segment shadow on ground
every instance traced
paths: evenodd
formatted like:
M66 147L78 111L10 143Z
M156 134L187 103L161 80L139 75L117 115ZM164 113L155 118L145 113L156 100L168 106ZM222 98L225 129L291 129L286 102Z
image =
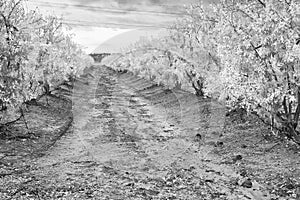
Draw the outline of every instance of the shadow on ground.
M13 170L27 168L19 173L7 173L0 177L1 199L198 199L297 199L296 193L299 189L299 149L294 145L266 138L268 131L264 126L250 116L244 121L238 116L232 115L225 117L226 110L223 105L209 99L199 98L192 94L179 90L169 90L129 73L118 73L105 66L96 65L88 74L74 85L72 99L72 110L67 106L58 104L60 109L72 111L73 123L63 137L41 155L22 157L20 149L18 155L24 159L15 158ZM41 117L32 116L33 123L40 124L40 133L48 133L43 129L47 120L56 119L48 124L53 129L54 124L63 128L69 115L51 115L47 118L37 112L29 111ZM8 152L12 152L15 147L21 148L23 144L13 145L3 139L2 152L1 165L9 167Z

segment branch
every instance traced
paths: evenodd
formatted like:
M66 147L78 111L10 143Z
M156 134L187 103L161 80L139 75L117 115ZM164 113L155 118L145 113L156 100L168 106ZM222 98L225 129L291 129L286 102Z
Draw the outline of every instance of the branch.
M3 18L6 30L7 35L9 38L9 27L8 20L2 12L1 14L2 18ZM9 41L8 42L9 44Z
M256 47L254 46L252 42L250 42L251 45L254 51L256 56L264 63L266 68L268 68L268 64L266 63L265 59L262 58L258 52L257 49L261 48L262 46L260 45ZM273 68L271 66L272 73L274 74L272 74L276 82L277 80L278 82L278 79L275 72Z
M166 52L170 53L174 55L182 61L187 64L188 64L193 67L196 67L198 64L191 60L185 57L174 51L170 50L162 49L154 47L147 47L144 49L134 49L125 53L124 54L123 56L122 54L120 58L125 56L126 55L137 52L142 51L152 50L156 50L162 52ZM119 59L118 57L117 61Z
M12 14L16 7L20 4L22 0L20 0L16 3L15 4L11 10L8 16L8 20L10 18Z
M290 7L291 3L291 0L287 1L289 0L285 0L285 3L289 5Z
M255 52L255 55L262 60L263 60L261 56L260 55L257 50L258 48L254 46L254 45L251 41L250 43L252 47Z
M292 127L291 126L289 123L288 126L289 132L288 133L292 136L288 138L290 139L297 144L300 145L300 136L298 131L297 131ZM290 135L285 134L288 136Z
M191 74L188 74L190 73L186 70L185 69L186 74L190 81L191 82L193 82L193 79Z
M256 50L262 47L262 45L258 45L260 46L254 47L254 50ZM252 43L251 45L253 46Z
M260 0L256 0L264 7L266 7L266 4Z
M286 115L288 115L288 110L286 101L286 97L285 95L283 102L282 102L284 110Z
M217 58L216 58L209 52L208 54L213 61L217 66L219 66L220 69L220 66L218 62Z
M300 112L300 87L298 87L297 90L297 102L298 100L297 105L296 111L294 117L294 129L296 129L298 124Z

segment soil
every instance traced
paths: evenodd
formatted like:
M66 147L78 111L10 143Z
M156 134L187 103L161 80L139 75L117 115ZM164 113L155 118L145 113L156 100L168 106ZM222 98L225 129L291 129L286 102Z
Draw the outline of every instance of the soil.
M0 140L0 199L150 199L196 199L238 199L272 200L300 199L300 147L285 140L271 136L267 127L254 117L232 112L228 115L225 106L208 98L200 98L188 92L168 89L129 73L118 73L105 66L96 65L75 83L71 93L66 93L64 88L59 94L64 98L48 97L43 99L36 105L29 105L25 116L30 130L25 130L23 121L9 128L10 134L5 134Z

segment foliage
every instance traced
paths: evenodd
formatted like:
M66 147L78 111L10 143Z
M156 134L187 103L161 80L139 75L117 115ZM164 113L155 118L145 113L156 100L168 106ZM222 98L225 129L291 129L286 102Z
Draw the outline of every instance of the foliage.
M169 35L165 37L147 39L145 38L123 52L123 55L113 63L113 67L123 68L133 71L138 74L145 77L168 86L171 88L176 87L181 88L187 86L194 89L197 95L204 96L204 85L209 77L208 72L218 71L219 67L219 61L216 55L216 45L210 35L216 22L212 17L204 23L199 23L199 19L206 17L208 18L207 14L203 7L203 6L194 5L187 10L186 17L180 20L169 29Z
M187 81L202 94L215 97L226 101L231 108L240 107L258 115L263 121L271 125L275 130L285 134L289 138L300 144L300 133L298 127L300 108L299 61L300 55L300 14L299 16L300 6L296 0L249 0L245 1L223 0L218 4L206 6L199 4L193 5L188 8L185 17L177 22L172 28L169 36L137 45L130 51L125 53L116 65L131 70L160 82L169 84L169 79L175 85Z
M218 55L220 59L222 69L219 75L222 82L224 96L228 97L230 105L236 105L244 107L249 111L254 112L273 127L283 133L291 139L300 144L300 136L297 128L300 114L299 61L300 58L298 40L300 32L298 11L300 10L300 5L295 1L268 0L263 2L261 1L254 0L246 2L224 1L220 8L219 12L221 15L218 22L223 31L218 42Z
M190 55L194 55L198 52L193 52L190 54L186 53L184 49L177 47L176 32L172 32L173 37L165 37L148 39L144 38L142 40L125 50L123 54L113 62L112 67L119 70L128 70L154 81L159 84L163 84L170 88L180 88L184 85L188 85L193 86L196 91L199 91L198 95L203 95L202 88L197 88L196 83L201 79L196 72L197 66L198 65L195 59Z
M18 112L23 103L37 98L71 77L78 76L83 69L92 63L90 59L85 55L78 45L74 43L69 35L65 34L61 22L57 17L51 16L43 16L36 11L29 11L24 8L22 0L18 1L14 0L0 1L0 68L1 72L0 77L0 99L1 117L0 121L3 125L6 121L5 117Z

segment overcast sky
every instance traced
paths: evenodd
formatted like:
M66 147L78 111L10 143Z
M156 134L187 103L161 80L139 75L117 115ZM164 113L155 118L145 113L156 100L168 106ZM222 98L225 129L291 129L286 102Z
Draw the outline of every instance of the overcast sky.
M75 40L86 48L87 53L93 51L99 44L116 35L133 29L148 28L159 28L168 27L177 18L181 17L186 5L197 2L199 0L27 0L28 9L33 9L37 7L44 13L48 13L63 17L65 23L72 27L75 34Z

